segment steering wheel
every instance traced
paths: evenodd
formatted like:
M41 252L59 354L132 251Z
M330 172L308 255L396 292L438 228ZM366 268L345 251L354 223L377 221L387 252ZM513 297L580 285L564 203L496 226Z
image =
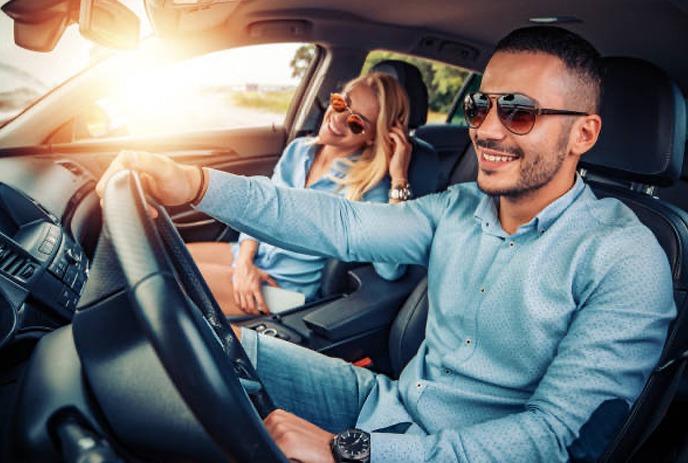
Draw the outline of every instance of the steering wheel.
M129 287L134 312L166 371L185 402L206 431L230 460L243 461L288 462L265 429L262 419L275 408L240 343L233 332L164 208L145 196L138 173L131 171L123 171L114 175L107 184L103 199L104 222ZM148 213L149 206L159 213L155 223Z

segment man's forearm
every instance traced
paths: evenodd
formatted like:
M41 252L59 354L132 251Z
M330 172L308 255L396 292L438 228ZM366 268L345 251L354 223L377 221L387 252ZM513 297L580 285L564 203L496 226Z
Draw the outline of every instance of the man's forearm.
M374 261L425 264L435 226L433 220L421 211L395 206L346 201L338 196L299 189L277 187L265 178L246 178L209 169L209 181L208 190L197 208L257 239L292 251L328 256L347 261ZM413 239L405 242L400 229Z
M500 463L505 461L527 463L536 461L557 462L568 462L568 454L565 448L563 436L566 432L555 419L546 419L542 413L535 411L515 414L499 419L489 421L459 430L447 429L427 436L403 434L371 433L371 463L389 463L403 461L424 461L438 463L453 461L461 463L484 462Z

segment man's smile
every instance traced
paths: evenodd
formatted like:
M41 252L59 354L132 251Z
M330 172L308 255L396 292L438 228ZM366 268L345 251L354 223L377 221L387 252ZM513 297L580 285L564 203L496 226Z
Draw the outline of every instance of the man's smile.
M519 156L501 151L479 148L477 153L479 153L478 160L481 168L488 169L494 169L503 167L510 164L519 159Z

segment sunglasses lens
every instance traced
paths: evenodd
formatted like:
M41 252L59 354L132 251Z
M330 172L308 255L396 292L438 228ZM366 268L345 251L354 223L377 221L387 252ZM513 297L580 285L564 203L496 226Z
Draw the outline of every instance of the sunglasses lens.
M497 100L497 105L498 117L505 127L513 133L523 135L531 131L535 123L536 117L536 105L534 101L525 95L515 94L501 95Z
M352 133L357 135L363 133L365 126L363 120L358 116L352 113L347 119L347 124Z
M466 96L464 100L464 116L470 128L478 128L482 123L488 114L490 107L490 101L489 97L479 92L477 92Z
M330 97L330 104L333 110L337 112L342 112L347 109L347 104L346 100L343 95L334 93Z

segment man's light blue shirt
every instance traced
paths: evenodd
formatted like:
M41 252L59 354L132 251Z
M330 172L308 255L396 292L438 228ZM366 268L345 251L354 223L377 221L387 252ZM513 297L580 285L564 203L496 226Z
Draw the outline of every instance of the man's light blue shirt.
M359 157L361 153L353 153L348 157L335 160L327 173L306 188L308 173L320 146L314 143L314 138L297 138L285 148L283 154L275 167L271 180L275 185L283 187L305 188L326 193L345 196L346 190L340 182L345 178L352 163ZM310 300L316 297L320 286L322 270L327 260L324 256L295 252L260 241L254 260L254 264L271 275L281 287L301 292ZM386 177L363 195L361 201L387 202L390 185L390 178ZM385 263L373 264L378 274L385 279L394 280L403 275L405 267L400 265ZM232 246L235 262L239 251L239 244ZM239 238L240 243L246 239L256 239L251 236L242 233ZM282 226L288 229L292 225L285 221Z
M611 400L632 405L660 356L670 321L676 316L667 257L651 233L624 204L614 199L598 199L579 177L571 189L510 236L500 226L496 200L480 192L474 183L456 185L443 192L398 205L366 204L301 190L279 188L264 179L252 179L211 171L209 188L198 209L266 241L298 251L308 250L346 260L428 265L429 309L425 341L396 382L380 374L359 415L358 426L372 432L372 461L549 462L568 460L568 449L595 410ZM378 431L402 423L409 423L404 435ZM281 226L284 221L294 225L287 230Z

